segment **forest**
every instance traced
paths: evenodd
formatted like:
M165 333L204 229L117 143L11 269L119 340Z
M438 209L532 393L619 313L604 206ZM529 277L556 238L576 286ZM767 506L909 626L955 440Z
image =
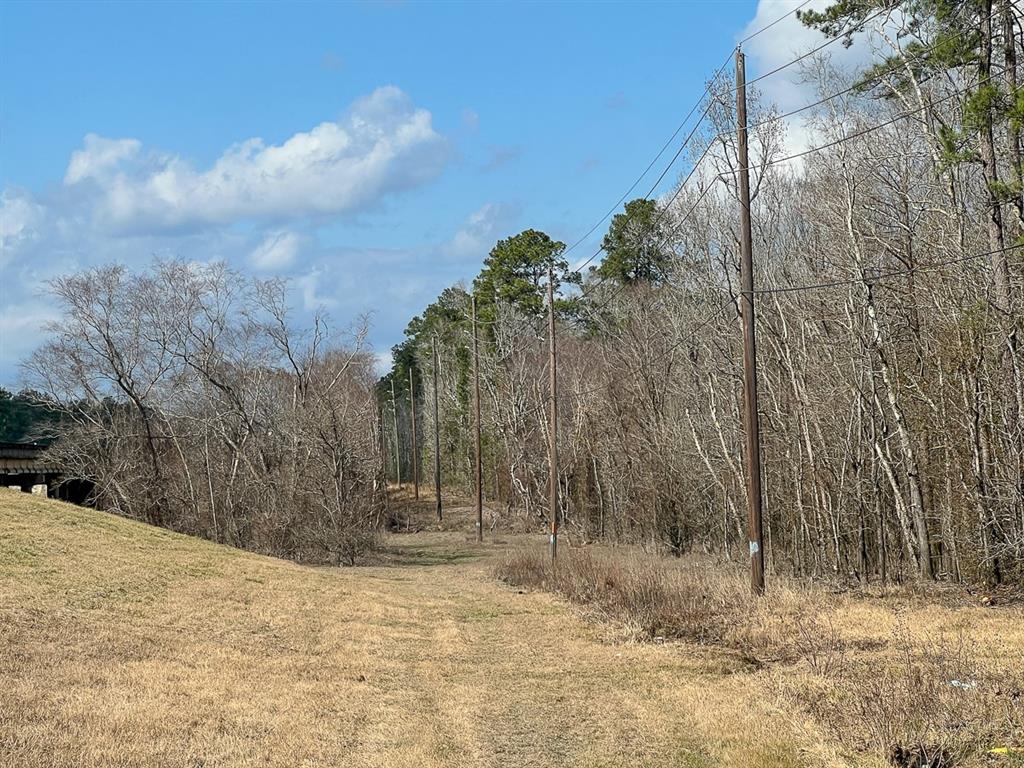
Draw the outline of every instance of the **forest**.
M363 321L341 330L319 312L306 324L296 321L285 282L249 279L225 266L161 260L139 273L114 265L58 278L50 288L64 315L23 368L37 397L61 415L54 450L69 475L93 481L100 507L246 548L303 559L353 563L388 523L386 485L438 464L447 493L468 493L474 487L471 303L476 305L484 492L489 526L538 531L549 523L548 276L550 272L558 353L557 427L560 515L569 541L635 544L678 555L695 550L734 560L747 550L740 316L737 113L730 58L709 81L699 114L658 181L680 164L688 169L665 196L635 195L643 175L593 229L606 228L600 247L587 257L588 232L570 246L532 228L497 241L473 281L446 288L407 328L387 376L377 379ZM758 92L759 75L746 91L760 423L768 569L813 577L891 581L914 577L996 583L1020 579L1024 552L1024 353L1021 349L1024 222L1021 145L1024 99L1016 82L1022 18L1010 0L887 2L840 1L822 12L799 11L802 23L821 32L822 45L792 61L811 95L801 108L783 113ZM869 47L872 62L851 72L834 66L828 47L834 43ZM793 153L788 137L804 132L807 147ZM411 424L410 386L420 429Z
M997 583L1020 578L1024 549L1024 355L1021 350L1024 210L1020 138L1024 104L1017 81L1022 18L1010 1L885 3L842 0L822 12L800 11L803 24L821 31L824 44L861 42L874 50L872 64L853 72L837 69L824 49L795 63L814 95L804 108L784 114L749 89L750 173L766 542L769 569L801 575L891 581L917 577ZM378 392L388 436L390 479L411 478L413 450L428 469L433 461L433 388L436 345L441 467L446 485L467 490L473 485L470 300L477 301L485 493L493 501L490 524L538 528L547 522L548 350L544 295L550 266L556 287L560 511L570 540L633 543L677 554L697 550L736 560L746 556L746 490L740 393L742 373L735 87L724 66L709 84L702 118L681 148L691 168L663 198L636 197L612 215L600 249L592 255L531 229L496 242L473 283L452 286L410 323ZM809 136L809 150L786 151L795 118ZM410 372L421 422L415 447L409 423Z
M20 379L0 399L0 767L45 766L706 767L991 768L1024 764L1024 100L1018 80L1024 28L1021 0L750 0L746 3L415 3L197 4L4 4L0 47L11 54L12 172L28 184L0 191L1 369L18 358ZM86 136L60 181L42 182L75 133ZM330 119L339 95L370 92ZM188 66L166 67L185 39ZM30 302L14 278L47 294Z
M47 442L53 431L53 424L59 420L59 412L45 407L45 398L36 393L29 391L14 393L0 387L0 442Z
M293 321L284 281L247 279L221 263L202 268L182 261L163 261L138 274L119 266L102 267L54 280L50 288L65 313L50 329L50 338L23 366L40 400L63 416L50 432L56 439L48 452L69 479L87 480L94 488L92 504L101 509L237 547L303 561L351 564L372 545L385 513L371 358L363 344L364 326L336 329L318 314L308 326Z

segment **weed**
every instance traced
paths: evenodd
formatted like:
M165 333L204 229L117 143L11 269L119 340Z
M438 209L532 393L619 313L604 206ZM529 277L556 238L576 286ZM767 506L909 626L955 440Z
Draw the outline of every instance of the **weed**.
M650 557L634 552L597 549L570 550L560 557L555 571L541 551L512 552L495 570L504 582L523 587L547 589L629 627L635 636L646 639L673 638L720 645L739 652L751 668L762 671L767 693L790 702L795 711L804 711L851 750L869 753L900 768L950 768L978 758L990 747L1024 740L1024 714L1020 668L982 663L982 655L965 633L919 634L899 612L888 616L894 627L886 640L862 625L865 616L845 617L842 606L866 607L848 598L845 603L815 586L779 580L764 598L754 599L741 575L715 564ZM928 606L915 608L915 616L928 615Z

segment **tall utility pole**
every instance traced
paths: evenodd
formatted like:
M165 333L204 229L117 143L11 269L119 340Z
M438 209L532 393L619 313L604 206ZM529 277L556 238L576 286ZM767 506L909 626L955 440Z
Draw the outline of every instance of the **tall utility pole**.
M401 489L402 485L400 458L400 448L399 431L397 411L397 402L395 392L394 376L392 374L391 381L392 404L394 429L395 437L395 469L397 486Z
M557 436L557 384L554 291L553 282L554 277L553 266L549 264L547 290L549 322L549 394L550 402L549 445L549 513L551 522L550 549L552 568L554 568L557 560L557 549L559 518L559 502Z
M419 500L419 471L416 408L414 381L414 371L412 367L409 368L409 391L411 410L411 420L412 442L411 448L412 462L412 467L415 499Z
M752 591L760 596L765 590L760 443L756 363L755 320L752 253L752 228L751 223L744 53L737 48L736 55L737 134L741 232L741 294L740 301L743 333L744 393L744 427L746 438L745 450L747 469L748 531Z
M383 406L378 399L378 419L376 424L381 463L380 467L384 484L383 491L384 507L386 511L388 507L387 474L387 450L385 432L383 410Z
M439 410L438 377L439 360L435 335L432 339L433 373L434 433L434 479L436 502L436 513L438 522L442 521L442 511L440 453L440 417Z
M471 301L472 313L473 357L475 450L475 501L477 542L483 542L482 455L480 400L479 365L476 299L474 295Z

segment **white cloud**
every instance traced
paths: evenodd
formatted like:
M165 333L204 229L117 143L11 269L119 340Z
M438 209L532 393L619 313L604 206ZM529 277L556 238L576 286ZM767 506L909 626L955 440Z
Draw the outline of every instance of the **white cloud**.
M331 309L338 306L338 300L332 296L322 293L320 289L322 279L326 273L321 267L315 267L294 281L302 301L303 309L308 312Z
M296 134L279 145L267 145L258 137L229 147L208 170L198 170L181 157L152 154L142 159L138 142L131 139L113 140L87 135L83 148L73 154L65 179L66 186L93 183L100 196L96 212L101 221L116 228L137 229L231 223L252 218L281 218L350 213L370 207L386 196L421 184L439 175L449 157L447 142L433 129L430 111L415 107L405 93L395 86L384 86L354 103L345 118L337 122L324 122L309 131Z
M830 40L818 30L805 26L792 12L784 20L765 30L742 46L747 58L747 80L751 81L760 74L770 72ZM788 67L757 82L754 86L766 104L774 104L783 112L797 109L822 97L814 83L807 81L808 67L815 57L811 56L803 62ZM872 44L864 39L866 34L875 27L870 22L864 31L853 37L853 45L847 48L840 39L824 48L820 55L828 58L831 65L843 69L862 68L872 56ZM739 40L770 24L800 6L800 0L759 0L755 16L737 36ZM784 150L786 154L794 154L815 145L815 132L807 127L808 112L788 119ZM823 10L830 4L830 0L813 0L804 10Z
M375 370L378 376L384 376L390 371L393 365L393 353L389 350L375 353L374 355L375 361Z
M513 233L502 231L509 227L519 215L519 206L508 203L496 203L488 202L468 217L465 223L455 234L451 240L442 250L448 255L455 258L469 258L474 257L482 260L483 256L488 253L498 239Z
M44 210L26 193L21 193L8 189L0 197L0 267L12 257L15 246L36 236L38 228L43 220Z
M429 113L414 106L398 88L383 88L352 106L345 116L271 145L255 139L227 150L203 167L183 158L162 153L135 140L87 136L66 167L63 184L50 185L36 195L11 186L0 194L0 384L14 384L17 362L45 339L44 325L60 307L45 295L46 280L103 263L121 263L132 269L142 268L154 258L182 258L201 270L207 262L224 261L244 274L290 274L290 298L300 322L308 321L308 313L323 308L340 324L375 310L372 339L379 350L401 338L404 325L444 288L470 276L497 239L511 234L520 209L516 204L493 202L482 205L455 228L411 247L373 247L373 233L347 222L329 222L319 213L355 214L369 209L399 191L432 179L452 157L448 142L433 129ZM383 237L395 241L392 224Z
M136 157L141 149L141 142L134 139L109 139L90 133L85 136L82 149L72 153L64 180L65 184L72 185L91 178L96 179L103 178L123 161Z
M13 368L15 362L21 360L38 346L41 340L41 329L48 323L57 319L57 314L52 307L43 301L33 300L25 302L7 303L6 296L0 308L0 363L7 363Z
M301 237L296 232L282 231L269 232L264 239L249 256L249 262L255 269L263 271L273 271L285 269L293 264L298 253L301 241Z
M822 43L826 39L819 31L806 26L791 12L784 20L765 30L742 46L746 56L748 81L760 74L775 69ZM756 86L766 98L784 108L794 107L801 97L800 71L799 66L793 66L758 82ZM759 0L755 14L745 28L736 35L740 39L765 27L800 6L800 0ZM828 0L813 0L805 10L820 10L828 5ZM836 43L825 50L842 47L841 43Z

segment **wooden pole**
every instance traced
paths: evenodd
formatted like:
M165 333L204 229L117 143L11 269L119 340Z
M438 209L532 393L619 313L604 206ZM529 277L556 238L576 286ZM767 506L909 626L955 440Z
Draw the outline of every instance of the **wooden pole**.
M763 594L765 589L761 465L756 360L755 318L752 256L752 231L750 205L749 170L746 100L745 65L743 53L737 48L736 56L737 136L741 231L741 293L740 300L743 334L744 379L743 383L745 446L747 474L748 529L751 587L755 594Z
M482 459L482 437L480 397L479 368L478 337L476 299L474 295L471 300L472 314L473 355L474 403L475 458L475 493L476 533L478 542L483 542L483 518Z
M553 275L553 266L549 264L547 289L549 324L549 396L550 400L549 423L549 514L551 523L550 542L550 553L553 570L556 564L559 522L559 503L557 433L557 382L556 349Z
M440 455L440 416L439 409L438 376L439 360L435 336L432 340L433 374L434 435L434 481L436 501L436 513L438 522L442 521L442 505Z
M394 376L392 375L391 385L392 401L393 419L395 438L395 464L396 482L399 488L402 489L402 483L400 457L400 447L399 430L397 412L397 402L395 392Z
M389 503L387 485L387 450L382 403L378 399L378 413L377 428L381 465L381 476L383 480L383 497L385 512L388 508Z
M419 472L417 428L414 371L410 366L409 373L409 392L411 411L411 420L412 442L411 448L412 462L412 468L414 487L414 496L417 501L419 498Z

